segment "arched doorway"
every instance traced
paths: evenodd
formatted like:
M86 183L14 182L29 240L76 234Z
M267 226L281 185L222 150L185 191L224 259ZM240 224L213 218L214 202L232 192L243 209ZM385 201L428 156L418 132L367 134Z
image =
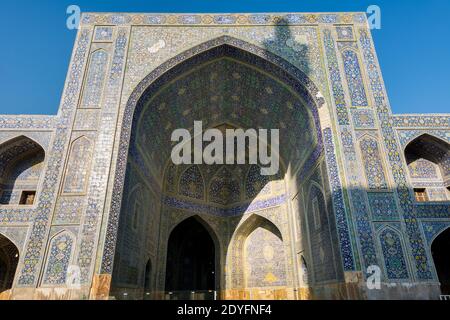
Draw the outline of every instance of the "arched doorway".
M17 247L7 238L0 234L0 294L12 288L13 283L19 258L19 253Z
M450 295L450 232L450 228L448 228L437 237L433 242L431 248L432 255L434 262L438 278L441 284L441 291L443 295Z
M174 292L182 296L191 294L191 292L210 292L215 290L215 277L216 273L215 266L215 247L214 242L206 228L195 218L191 217L181 223L171 232L168 244L166 270L166 291Z

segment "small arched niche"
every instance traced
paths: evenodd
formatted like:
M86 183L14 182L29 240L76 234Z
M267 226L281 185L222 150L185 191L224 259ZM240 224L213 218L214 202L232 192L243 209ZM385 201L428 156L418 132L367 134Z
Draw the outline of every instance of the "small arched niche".
M433 136L427 134L423 134L410 142L405 149L405 156L411 181L414 189L416 201L420 202L433 201L450 201L450 195L449 189L450 183L450 145L446 142Z
M259 289L271 291L279 287L285 286L287 282L286 257L285 246L282 234L279 228L270 220L257 214L253 214L248 218L238 227L233 236L233 240L230 246L229 258L234 260L229 262L231 285L233 289L245 288L246 290Z
M0 204L5 205L33 205L35 202L39 181L44 164L45 156L45 151L36 141L24 136L20 136L6 142L0 146Z

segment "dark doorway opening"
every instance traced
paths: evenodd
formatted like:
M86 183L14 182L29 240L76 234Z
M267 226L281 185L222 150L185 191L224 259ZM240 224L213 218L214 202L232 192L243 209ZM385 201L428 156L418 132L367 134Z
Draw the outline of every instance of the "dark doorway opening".
M12 288L13 283L18 263L19 257L19 253L15 245L8 239L0 234L0 293L8 290Z
M435 239L432 244L431 249L432 254L435 266L439 280L441 284L441 291L443 295L450 295L450 228L448 228Z
M152 281L152 265L151 260L148 260L145 270L144 281L144 297L143 295L144 300L146 300L151 299Z
M214 242L206 229L196 218L192 217L179 224L172 232L169 238L167 256L166 279L166 291L170 292L215 291L215 249Z

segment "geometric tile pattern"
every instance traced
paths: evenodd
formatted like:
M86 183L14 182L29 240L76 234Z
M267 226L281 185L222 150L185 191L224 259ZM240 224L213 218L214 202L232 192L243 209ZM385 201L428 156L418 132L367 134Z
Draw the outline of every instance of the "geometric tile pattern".
M358 58L356 53L352 50L346 50L342 53L344 62L344 69L346 76L347 82L349 89L352 106L368 106L368 103L366 95L360 67Z
M246 188L246 197L249 198L255 197L257 195L270 194L269 176L265 176L260 174L260 166L252 165L249 170L247 176L245 184Z
M353 122L355 129L375 129L376 125L375 124L375 117L373 111L370 109L366 109L359 108L351 110L353 121Z
M286 260L283 241L268 227L259 227L249 235L245 242L245 250L252 253L251 255L247 255L247 259L246 263L249 267L248 273L246 279L246 285L250 287L269 286L286 286Z
M440 173L438 172L439 168L432 162L428 160L424 159L418 159L408 165L409 173L411 178L414 179L437 179L439 174L439 179L440 177Z
M94 41L99 42L112 41L113 35L113 28L108 26L97 26L96 28L95 26L94 37Z
M360 147L363 160L363 164L366 172L366 176L369 189L387 189L388 187L381 158L380 157L380 153L377 141L369 137L364 137L360 142Z
M184 196L189 197L196 199L204 199L205 188L203 178L200 171L198 167L194 165L185 171L181 176L179 184L179 190L180 194Z
M82 100L81 107L86 108L98 108L100 103L102 89L104 84L106 73L106 69L108 61L108 53L103 50L99 50L91 54L91 58L90 65L88 70L86 82Z
M376 251L369 210L364 189L364 183L361 176L354 140L353 131L352 127L350 126L349 113L342 82L340 75L341 74L336 53L336 46L329 29L324 29L324 40L325 54L330 72L331 89L334 94L334 104L336 108L337 120L339 127L339 134L342 145L346 174L348 181L348 191L354 210L355 225L361 250L362 265L364 269L371 265L375 264L377 261Z
M406 147L409 143L410 142L416 138L424 134L427 134L441 139L447 142L448 143L450 143L450 133L446 130L414 130L410 129L406 130L404 129L400 129L402 130L397 130L402 147Z
M397 191L401 208L406 226L407 235L413 256L418 279L423 280L432 279L432 275L428 256L423 244L423 240L419 228L418 223L414 216L411 194L408 185L406 178L405 166L400 155L399 147L396 141L396 134L389 119L390 113L377 64L373 49L372 42L366 29L359 28L359 39L362 49L365 62L369 77L378 117L381 126L381 130L389 161L389 165L392 169L392 173L397 187Z
M114 147L114 140L111 138L116 131L120 96L120 88L122 87L123 77L126 61L126 57L129 35L129 28L125 27L123 28L118 28L113 50L110 67L105 80L104 97L102 104L100 125L97 133L96 148L102 152L95 152L92 159L92 174L90 177L87 190L87 206L80 226L81 230L78 242L79 248L76 255L76 260L81 272L81 283L85 284L89 283L94 269L93 261L95 261L97 247L99 240L99 234L102 212L103 214L111 163L109 160Z
M47 233L48 221L51 215L51 204L55 202L58 178L58 173L63 165L64 151L69 139L69 130L68 125L73 118L76 103L81 87L81 80L91 33L89 29L82 29L79 34L74 50L74 54L69 71L67 85L62 99L62 103L59 111L60 117L55 132L55 137L53 144L48 153L46 174L43 180L42 187L33 223L31 227L29 239L25 249L21 256L21 263L22 267L19 271L17 286L32 286L36 284L37 280L37 274L43 261L39 259L42 254Z
M342 258L344 270L350 271L355 269L355 263L352 251L352 243L346 215L346 208L344 202L344 197L340 178L337 166L336 157L334 153L335 148L334 148L331 130L329 127L324 130L324 145L327 157L328 167L332 192L332 197L335 213Z
M239 180L225 167L218 171L212 180L209 189L209 200L217 204L226 205L235 203L241 201L241 190Z
M394 194L386 192L368 192L369 205L370 205L373 220L384 221L388 221L392 220L399 221L399 216L397 206L395 201Z
M338 26L336 28L338 39L339 40L354 40L354 36L353 27L351 26Z

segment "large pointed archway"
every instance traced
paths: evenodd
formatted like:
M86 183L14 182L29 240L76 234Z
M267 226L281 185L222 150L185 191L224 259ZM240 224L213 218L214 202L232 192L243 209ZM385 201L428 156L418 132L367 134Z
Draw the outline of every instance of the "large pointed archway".
M143 291L145 286L144 271L147 262L141 258L150 256L154 264L156 297L164 297L166 291L190 288L174 285L183 281L171 274L169 279L165 275L179 258L170 257L172 243L185 244L177 240L173 240L170 230L190 215L201 216L217 233L221 250L214 253L221 258L214 261L225 263L233 233L241 223L244 215L263 209L262 216L276 215L276 224L286 226L286 237L281 240L265 229L258 230L252 237L267 237L269 242L286 246L286 261L295 261L291 226L296 223L299 213L291 213L288 203L289 187L295 188L316 170L316 175L321 175L317 167L324 164L322 133L318 109L324 105L324 99L307 75L271 52L234 38L222 37L194 48L163 64L142 81L132 95L126 107L117 164L112 206L101 272L112 273L112 292ZM170 142L173 129L183 128L192 132L194 121L202 120L204 128L275 129L280 130L280 172L269 178L261 176L259 166L245 165L179 165L170 164L171 151L174 144ZM293 293L296 270L293 263L286 275L286 281L274 281L271 275L254 279L270 279L274 287L289 287ZM234 291L228 296L240 296L245 287L230 287L225 275L215 275L215 289ZM137 204L129 195L136 185L141 185L140 194L144 195ZM225 270L224 274L232 269L222 263L216 270ZM254 289L264 286L267 291L275 289L254 283ZM140 224L132 227L137 216ZM319 112L326 115L327 107ZM174 239L182 237L175 232ZM191 283L191 287L203 287Z

